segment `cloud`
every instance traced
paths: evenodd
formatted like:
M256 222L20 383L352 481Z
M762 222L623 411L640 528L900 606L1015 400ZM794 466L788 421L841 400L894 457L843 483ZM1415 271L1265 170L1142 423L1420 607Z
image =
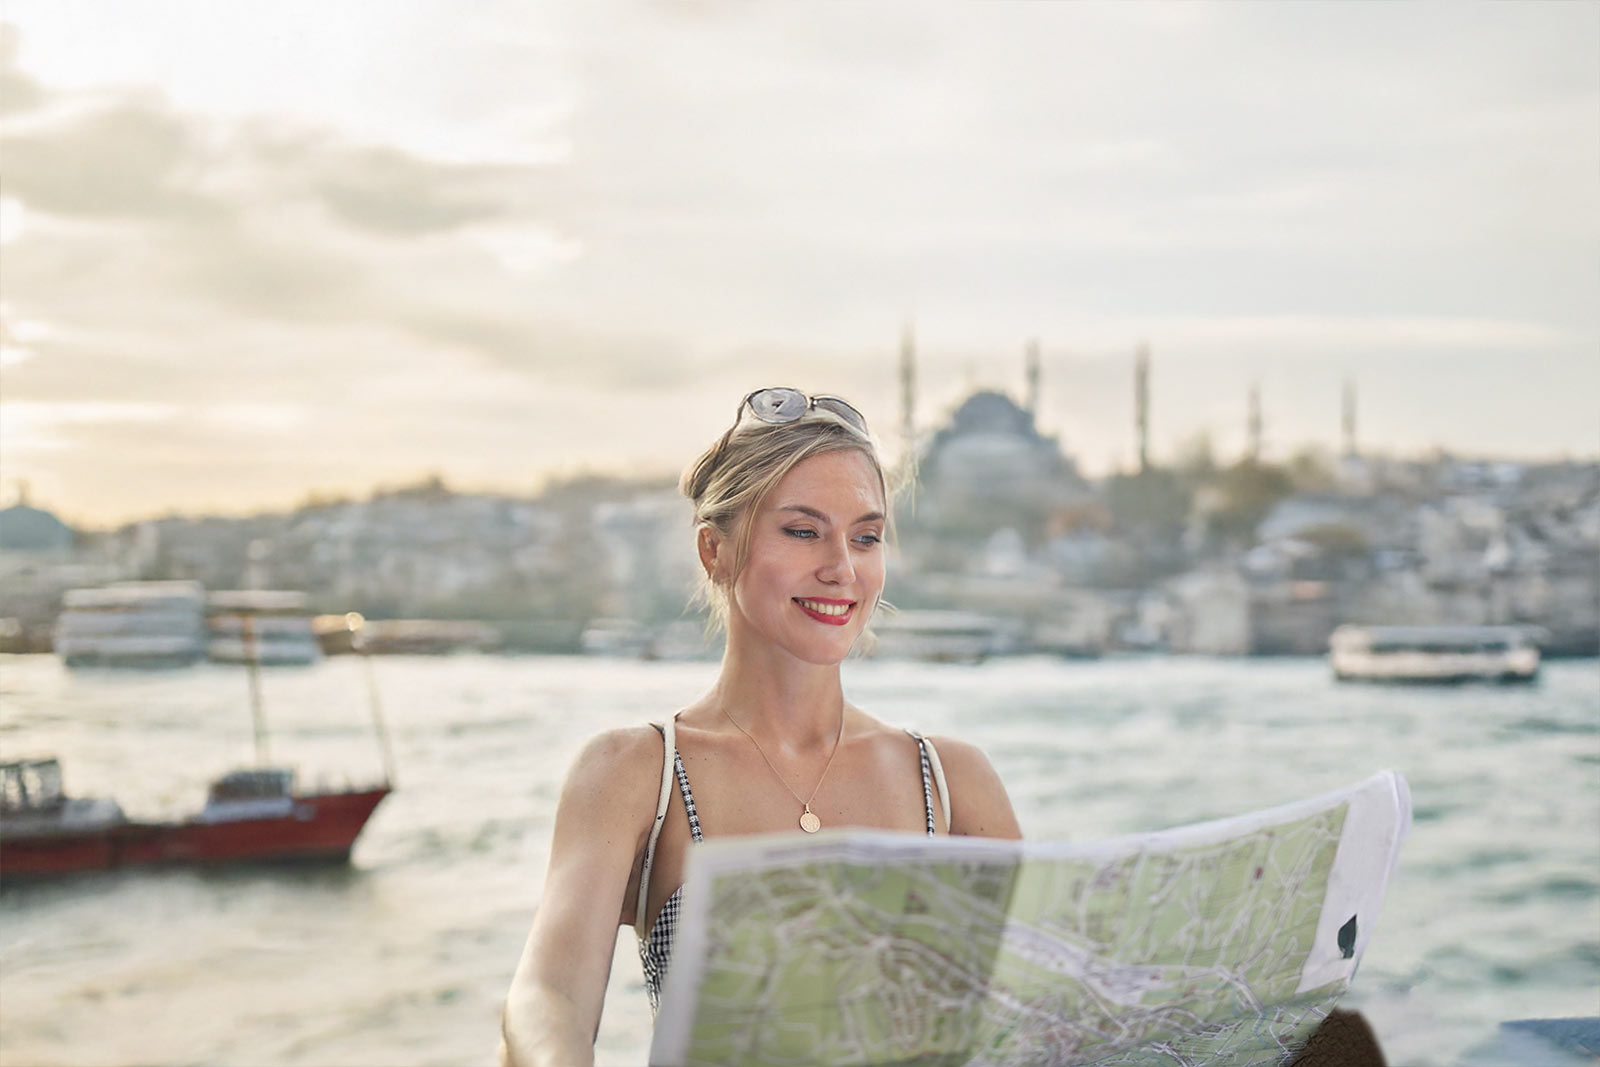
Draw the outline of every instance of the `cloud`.
M1589 5L1497 5L1443 19L1432 9L1322 5L1050 5L749 7L729 4L489 6L473 21L444 5L283 2L269 19L236 7L132 3L109 9L14 0L27 36L0 39L0 149L5 159L5 403L169 405L167 420L53 423L54 459L85 495L131 499L139 465L183 464L164 486L225 484L182 456L207 455L245 488L316 477L318 459L353 473L405 464L519 480L545 466L655 464L694 453L746 389L778 382L850 394L882 425L895 422L895 345L903 319L917 321L928 418L975 385L1019 388L1022 340L1041 335L1051 364L1046 414L1093 467L1127 446L1125 363L1141 338L1153 342L1170 432L1234 426L1251 381L1275 395L1276 433L1319 435L1337 419L1323 410L1344 376L1356 372L1390 441L1452 436L1551 449L1593 438L1594 351L1600 335L1592 250L1600 236L1600 65L1591 48L1600 15ZM1431 388L1421 369L1497 386ZM1506 371L1522 360L1543 367L1542 379ZM121 476L93 473L95 449Z
M261 371L270 376L303 371L311 382L345 377L351 362L316 370L338 332L362 332L398 366L428 358L475 356L533 377L621 384L650 380L671 367L672 344L624 330L578 330L522 308L520 290L542 267L581 255L581 247L551 231L530 204L541 168L425 161L390 147L350 144L322 132L271 122L217 123L178 113L152 94L101 94L53 120L0 131L11 210L29 222L8 252L8 297L21 315L95 320L97 327L37 348L48 359L6 381L13 395L105 390L124 373L175 390L206 392L205 379L250 383L260 335L316 328L318 338L277 336L278 353ZM110 373L83 374L97 364Z
M408 236L458 228L466 224L511 215L516 207L500 186L517 177L515 168L445 165L421 160L393 148L379 147L338 153L326 160L316 181L316 191L327 206L345 223L383 234Z
M0 118L27 112L37 108L44 99L45 92L38 82L24 73L17 65L17 55L21 36L14 25L0 21Z
M0 154L4 154L8 194L32 209L65 216L127 218L151 217L184 218L213 214L221 205L185 186L184 165L195 156L195 147L183 122L160 108L131 100L70 117L53 125L0 136Z

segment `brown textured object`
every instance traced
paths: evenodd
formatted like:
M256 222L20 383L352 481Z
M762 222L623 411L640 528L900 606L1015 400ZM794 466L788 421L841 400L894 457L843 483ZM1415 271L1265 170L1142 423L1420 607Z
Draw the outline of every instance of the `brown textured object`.
M1312 1034L1304 1049L1289 1063L1289 1067L1388 1067L1370 1026L1360 1014L1335 1009L1322 1022Z

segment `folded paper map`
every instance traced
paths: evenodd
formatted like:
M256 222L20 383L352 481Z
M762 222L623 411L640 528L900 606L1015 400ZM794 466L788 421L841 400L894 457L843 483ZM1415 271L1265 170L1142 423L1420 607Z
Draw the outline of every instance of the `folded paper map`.
M651 1065L1108 1065L1276 1065L1291 1059L1348 986L1374 927L1410 816L1409 790L1400 774L1384 772L1354 786L1299 803L1176 829L1085 843L1012 842L851 830L710 840L691 848L676 943L651 1050Z

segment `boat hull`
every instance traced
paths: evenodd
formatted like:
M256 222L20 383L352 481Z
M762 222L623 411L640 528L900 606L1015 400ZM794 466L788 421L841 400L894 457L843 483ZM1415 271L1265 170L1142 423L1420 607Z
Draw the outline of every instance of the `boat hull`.
M1540 668L1541 652L1530 634L1521 627L1502 626L1411 627L1407 626L1370 627L1348 625L1337 628L1329 637L1329 661L1336 678L1341 681L1415 685L1452 685L1468 683L1519 684L1536 681Z
M1413 673L1353 670L1340 670L1336 668L1334 674L1337 681L1344 682L1408 686L1445 686L1478 684L1491 685L1527 685L1538 681L1538 672L1499 671L1495 672L1447 672Z
M220 864L253 862L344 861L372 813L389 791L387 786L344 793L295 796L285 812L233 817L200 816L180 822L164 823L123 822L111 825L53 830L0 831L0 880L8 881L154 864Z

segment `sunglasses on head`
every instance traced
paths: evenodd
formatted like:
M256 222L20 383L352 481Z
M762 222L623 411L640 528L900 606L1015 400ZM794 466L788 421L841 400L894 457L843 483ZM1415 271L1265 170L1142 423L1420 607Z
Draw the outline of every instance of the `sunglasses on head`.
M736 413L736 425L747 407L755 418L768 424L784 424L798 421L814 408L836 416L861 433L868 433L865 418L857 409L839 397L828 395L809 396L800 390L788 387L771 387L754 391L743 398Z

